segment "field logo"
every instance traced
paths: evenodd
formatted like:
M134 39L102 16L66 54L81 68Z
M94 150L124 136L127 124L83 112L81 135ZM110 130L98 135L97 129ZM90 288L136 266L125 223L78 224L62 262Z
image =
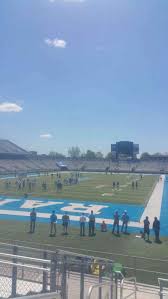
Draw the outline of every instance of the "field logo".
M93 209L94 214L101 214L101 210L104 208L108 208L108 206L100 205L95 205L91 204L88 206L83 205L85 204L75 203L70 203L69 206L66 206L60 209L63 211L77 213L83 213L90 214Z

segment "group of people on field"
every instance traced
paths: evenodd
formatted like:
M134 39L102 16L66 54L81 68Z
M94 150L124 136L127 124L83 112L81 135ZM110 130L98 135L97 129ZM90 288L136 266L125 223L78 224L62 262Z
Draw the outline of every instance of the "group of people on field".
M52 211L51 215L50 216L50 236L56 236L57 229L56 228L57 220L57 216L55 212L56 211ZM37 218L37 214L35 208L33 208L30 214L30 229L29 233L35 233L36 223ZM68 234L68 226L70 222L69 214L68 216L66 212L62 217L63 232L65 235Z
M95 235L96 219L95 215L94 214L92 210L90 214L88 217L88 234L90 237ZM117 233L118 236L120 232L120 216L118 210L116 210L113 216L112 234ZM57 229L56 231L57 217L55 211L52 211L51 215L50 216L50 236L56 236L56 235ZM121 218L121 223L122 221L121 229L121 233L127 234L128 224L130 219L128 214L126 210L122 213ZM149 241L150 229L150 224L148 216L145 217L143 224L144 222L144 227L143 231L140 232L142 237L145 240ZM80 232L80 236L83 236L82 237L86 235L86 227L87 219L84 213L83 212L79 218ZM155 235L155 242L159 243L160 241L159 237L160 231L160 221L155 216L152 227ZM35 208L33 208L30 214L30 233L34 233L35 231L36 226L37 214ZM70 222L70 218L69 216L66 212L62 217L63 234L67 235L68 233L68 229ZM107 225L104 220L100 225L100 231L103 232L107 232Z

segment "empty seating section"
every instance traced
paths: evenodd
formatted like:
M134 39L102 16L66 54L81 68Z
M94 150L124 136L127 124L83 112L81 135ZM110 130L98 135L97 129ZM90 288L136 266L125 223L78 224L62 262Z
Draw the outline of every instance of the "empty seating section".
M119 171L122 172L147 172L151 173L160 172L168 172L168 161L143 161L139 160L135 161L122 161L114 162L106 160L94 160L90 161L80 159L76 160L66 159L61 162L68 166L66 167L71 171L75 170L82 171L105 171L105 169L110 168L108 169L115 172ZM31 172L38 171L38 172L59 170L56 163L58 160L47 158L24 158L22 159L0 159L0 174L19 172Z

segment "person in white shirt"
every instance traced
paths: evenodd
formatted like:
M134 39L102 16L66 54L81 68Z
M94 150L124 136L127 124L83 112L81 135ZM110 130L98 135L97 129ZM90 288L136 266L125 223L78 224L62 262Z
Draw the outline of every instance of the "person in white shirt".
M85 236L85 228L86 218L83 212L82 215L80 217L80 236Z

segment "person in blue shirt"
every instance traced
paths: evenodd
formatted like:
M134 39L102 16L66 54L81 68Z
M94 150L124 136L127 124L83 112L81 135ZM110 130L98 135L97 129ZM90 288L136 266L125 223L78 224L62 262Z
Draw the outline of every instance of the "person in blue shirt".
M117 233L119 236L119 219L120 217L117 210L116 210L114 214L114 220L112 232L114 234L115 228L117 225Z
M153 228L155 235L155 241L156 243L160 243L159 235L160 231L160 222L157 217L154 217Z
M93 211L91 211L91 214L89 216L89 236L94 236L95 234L95 214L94 216Z
M126 210L125 210L123 214L122 213L122 217L121 220L122 218L122 223L121 232L123 232L123 229L125 234L127 233L128 224L129 220L129 217Z
M36 213L35 208L33 208L30 214L30 233L34 233L35 232L36 220Z
M52 210L52 213L50 217L50 236L55 236L56 234L56 227L57 217L54 210L53 212ZM53 232L54 230L54 234Z

